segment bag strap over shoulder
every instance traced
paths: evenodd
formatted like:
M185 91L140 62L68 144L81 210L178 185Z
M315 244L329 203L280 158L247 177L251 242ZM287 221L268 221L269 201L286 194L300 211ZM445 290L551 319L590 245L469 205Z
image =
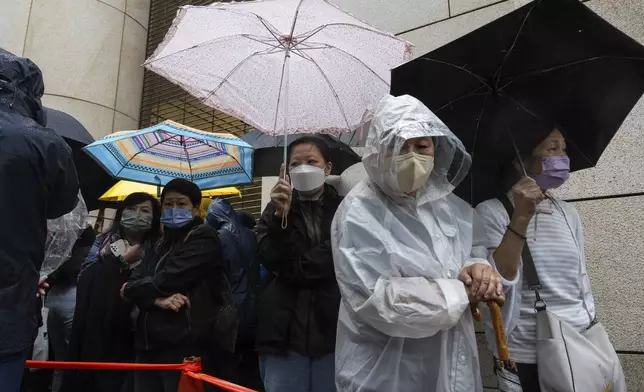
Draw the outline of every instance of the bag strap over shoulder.
M522 249L523 272L530 290L534 291L536 296L535 307L536 310L543 310L546 308L546 304L541 299L538 290L542 289L531 252L528 245L527 240ZM511 218L514 212L514 207L507 195L501 195L498 199L503 205L507 212L511 220Z

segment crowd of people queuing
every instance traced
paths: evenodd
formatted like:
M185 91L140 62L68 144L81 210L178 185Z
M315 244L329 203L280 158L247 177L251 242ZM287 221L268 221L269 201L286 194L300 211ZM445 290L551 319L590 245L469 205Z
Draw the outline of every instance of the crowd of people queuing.
M226 200L213 200L204 219L198 215L202 192L194 183L178 178L166 184L159 199L144 193L133 193L120 203L110 229L96 236L90 228L83 232L65 269L50 277L45 303L52 313L48 320L54 360L101 362L180 363L187 357L202 357L205 372L247 387L268 392L395 391L483 391L470 304L494 301L503 304L510 353L517 362L517 371L496 370L503 390L538 391L533 296L522 283L521 252L529 238L540 237L529 245L542 283L541 297L562 320L582 331L594 322L595 311L585 264L582 223L573 206L555 198L549 191L566 181L569 169L564 136L556 129L538 145L508 164L508 193L474 208L451 193L470 169L471 159L458 139L439 118L412 96L385 97L375 111L362 160L368 176L344 198L325 181L333 166L328 145L316 136L301 137L288 145L288 165L283 167L258 224L248 212L234 210ZM46 234L46 222L73 209L78 189L70 153L63 140L45 127L40 100L43 90L41 73L32 62L0 51L0 211L6 223L0 227L0 381L3 391L16 392L38 328L38 301L36 291ZM118 391L176 392L180 373L173 371L124 371L70 370L55 374L52 392ZM494 334L487 325L488 344L494 348ZM513 212L503 207L505 198L513 205Z

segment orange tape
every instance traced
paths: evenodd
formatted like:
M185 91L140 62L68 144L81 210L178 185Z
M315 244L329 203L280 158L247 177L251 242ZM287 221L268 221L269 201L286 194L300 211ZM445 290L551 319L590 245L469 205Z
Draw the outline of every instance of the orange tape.
M188 362L180 364L151 364L129 363L90 362L69 362L47 361L41 361L27 360L25 367L28 368L58 369L94 370L163 370L192 371L200 372L202 369L200 363L194 363Z
M76 370L156 370L181 371L186 375L194 379L204 381L232 392L256 392L256 391L201 373L202 368L199 360L192 362L188 361L181 364L151 364L129 363L88 362L69 362L47 361L41 361L27 360L25 367L29 368L57 369Z
M225 381L202 373L196 373L192 371L186 371L183 373L196 379L202 380L211 384L225 389L232 392L256 392L254 390Z

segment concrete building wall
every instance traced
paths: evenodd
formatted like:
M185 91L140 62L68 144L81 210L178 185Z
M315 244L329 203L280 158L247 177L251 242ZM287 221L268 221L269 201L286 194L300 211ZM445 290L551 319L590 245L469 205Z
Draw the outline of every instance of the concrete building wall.
M43 71L45 82L45 94L43 101L46 106L64 111L74 116L97 138L118 130L137 129L138 125L143 79L143 70L141 66L145 58L149 9L150 0L2 0L0 4L0 47L33 60Z
M644 250L644 186L644 98L638 104L621 128L595 168L574 173L571 179L559 192L560 197L566 199L590 199L573 203L581 215L585 229L585 244L594 295L596 299L599 318L605 325L622 360L631 392L644 392L644 347L644 290L644 277L640 272ZM379 28L392 32L415 44L414 55L420 56L478 28L529 2L522 0L332 0L337 5ZM597 13L639 42L644 43L644 0L590 0L586 4ZM480 350L485 386L495 392L497 384L492 373L491 357L480 334ZM267 178L262 185L263 204L267 203L276 178Z

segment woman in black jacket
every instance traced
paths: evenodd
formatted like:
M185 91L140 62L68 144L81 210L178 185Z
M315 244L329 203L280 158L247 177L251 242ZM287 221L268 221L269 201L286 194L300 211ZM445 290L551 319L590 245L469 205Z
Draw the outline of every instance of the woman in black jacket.
M285 167L281 168L280 179L271 192L271 201L263 212L258 227L259 254L263 266L270 271L269 281L260 295L258 310L259 321L257 343L260 356L260 367L265 387L267 392L288 392L292 391L323 392L334 391L334 360L335 338L340 296L335 277L330 241L330 226L341 199L333 187L325 184L325 177L330 174L332 167L329 148L325 141L316 137L303 137L289 144L289 175L285 176ZM295 191L291 191L290 177Z
M181 363L185 357L196 356L203 357L204 370L220 378L229 379L230 375L223 372L228 357L234 350L236 327L236 316L230 287L226 278L221 258L220 241L216 230L204 224L199 214L201 191L194 183L181 179L174 179L165 186L161 195L163 235L152 252L136 270L122 290L122 296L136 304L140 311L137 321L135 344L137 351L137 363ZM176 392L181 372L163 371L135 372L135 392Z
M111 229L98 237L78 280L77 297L69 349L68 361L103 362L133 362L135 358L134 341L134 324L133 320L136 310L134 306L120 298L120 289L130 275L132 270L151 249L159 235L160 227L160 206L154 197L146 193L132 193L122 202L117 210ZM128 391L128 371L65 371L61 392L83 392L88 391L101 392ZM116 256L109 246L121 240L127 243L125 251L122 255Z

